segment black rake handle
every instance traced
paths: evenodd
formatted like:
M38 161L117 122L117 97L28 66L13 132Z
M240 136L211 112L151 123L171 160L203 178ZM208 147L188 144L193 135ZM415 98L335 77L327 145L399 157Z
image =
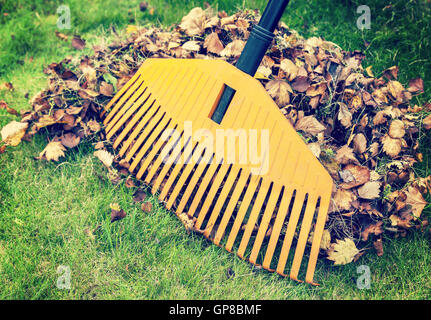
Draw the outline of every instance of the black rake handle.
M284 12L289 0L269 0L267 5L258 24L254 26L243 50L235 66L240 70L254 77L254 75L260 64L266 52L274 37L273 33ZM235 90L225 85L225 89L211 118L214 121L220 124L235 93Z

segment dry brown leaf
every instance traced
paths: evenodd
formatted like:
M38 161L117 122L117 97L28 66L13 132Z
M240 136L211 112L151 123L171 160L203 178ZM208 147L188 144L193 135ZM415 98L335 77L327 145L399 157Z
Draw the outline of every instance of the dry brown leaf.
M266 85L266 89L270 95L271 97L275 99L277 104L281 105L285 105L289 103L290 101L290 94L288 94L293 92L290 86L286 81L278 80L270 80Z
M363 166L349 164L344 168L343 172L342 170L343 176L340 172L340 176L349 177L343 179L344 182L340 184L340 187L344 189L349 189L362 185L370 180L370 172L368 168ZM346 170L348 173L350 174L346 174Z
M144 202L141 206L141 208L144 212L149 213L151 212L153 207L151 202Z
M343 239L345 240L337 240L337 242L330 245L332 246L327 251L328 255L327 259L334 261L334 265L344 265L349 263L353 261L354 257L361 251L356 248L356 246L352 239L348 238Z
M68 148L72 148L78 145L80 141L81 138L73 133L71 133L69 132L60 137L60 140L63 145Z
M383 146L383 151L388 155L392 157L396 157L401 151L402 147L402 140L400 139L395 139L391 138L388 134L386 134L382 137L381 141Z
M193 36L200 35L204 32L205 26L205 12L200 7L196 7L191 10L187 15L183 17L179 26L181 29L185 31L188 36Z
M341 189L337 189L331 200L329 211L330 212L337 212L345 210L347 211L350 210L353 200L354 202L357 198L354 193L349 190Z
M282 59L280 63L280 69L284 71L286 74L286 78L290 81L291 81L295 79L298 73L298 67L289 59Z
M406 204L411 206L412 213L415 218L419 218L420 217L423 210L427 203L418 189L414 187L410 186L409 186L406 192L406 196L407 196L406 200Z
M112 96L113 94L114 89L112 85L104 81L102 81L100 85L99 92L104 95L107 96Z
M352 124L351 122L352 118L352 115L349 110L346 104L339 102L339 109L338 116L337 118L340 122L345 128L349 128Z
M347 146L349 145L344 145L344 146L338 149L335 157L335 161L340 164L348 164L350 163L355 164L359 164L359 162L356 158L353 151L354 150Z
M291 84L291 85L293 89L294 90L298 92L306 92L307 90L310 86L310 84L308 76L300 76L298 75L295 79ZM300 72L299 70L298 72Z
M431 129L431 115L428 115L423 121L423 125L426 130L427 130Z
M241 54L245 45L245 42L241 40L237 39L238 40L235 40L226 45L226 46L220 53L221 56L226 57L239 57Z
M307 96L313 97L321 95L325 93L327 86L327 84L326 83L322 83L320 84L312 85L307 88L306 93Z
M198 41L195 41L191 40L186 42L182 45L182 48L189 51L193 51L198 52L200 49L200 45Z
M383 227L382 229L383 223L383 221L379 221L374 224L371 224L361 232L361 234L363 241L367 241L370 234L379 235L383 233Z
M373 243L375 249L377 254L377 256L382 256L384 253L382 239L380 238L378 239L374 242Z
M365 152L367 148L367 141L365 135L361 133L358 134L357 133L353 139L353 150L357 153L361 154Z
M2 137L2 141L7 145L13 146L17 146L21 141L25 134L27 127L28 129L28 124L27 122L23 122L11 121L11 122L4 126L1 131L0 133Z
M79 36L75 36L72 40L72 45L75 49L79 50L83 50L85 48L86 44L85 40L81 39Z
M374 125L379 125L385 123L387 120L385 116L386 116L386 112L382 110L380 111L378 111L374 117L373 120Z
M312 143L310 143L307 145L315 157L318 158L320 157L321 150L320 143L316 142Z
M325 131L325 126L320 123L314 116L305 116L297 121L295 126L295 130L300 131L302 131L308 133L312 135L316 135L321 132Z
M97 132L101 130L101 126L99 122L95 120L91 120L87 122L87 126L89 127L91 131L96 132Z
M402 219L398 216L394 214L393 214L389 217L392 226L396 226L407 229L411 227L412 226L410 222L412 220L410 219Z
M410 80L409 84L408 91L413 93L422 92L424 91L424 83L422 79L420 78L417 78Z
M195 223L197 219L196 217L190 217L187 215L188 214L184 212L180 214L179 213L178 217L183 224L187 231L188 232L192 231L196 231L195 227Z
M359 197L363 199L370 199L368 200L379 198L380 194L380 183L376 181L369 181L357 189Z
M39 155L38 159L44 159L49 161L53 160L54 161L59 161L59 158L64 156L64 151L66 151L66 149L62 144L60 141L52 141L48 143L48 144L44 149Z
M389 91L393 98L398 99L396 100L401 99L402 102L403 91L405 90L401 83L397 81L394 80L389 82L387 86Z
M224 45L223 44L220 40L218 35L216 32L212 32L211 34L206 37L204 43L203 47L206 48L208 52L214 53L218 55L220 55L220 52L224 49Z
M98 150L93 153L105 166L109 168L112 164L113 163L114 155L105 150Z
M127 215L125 211L119 207L118 203L112 203L110 204L111 212L111 223L122 219Z
M405 127L403 121L399 120L393 120L390 125L388 135L392 138L402 138L405 134Z

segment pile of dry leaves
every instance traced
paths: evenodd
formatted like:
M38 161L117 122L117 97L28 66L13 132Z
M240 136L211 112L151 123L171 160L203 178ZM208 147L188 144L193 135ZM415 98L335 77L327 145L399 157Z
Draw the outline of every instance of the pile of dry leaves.
M360 63L365 56L360 52L345 52L335 44L316 37L304 40L282 22L276 31L273 45L264 58L256 75L285 115L330 173L335 182L329 217L322 243L322 250L336 264L349 263L365 251L357 248L373 243L379 255L383 254L382 233L405 234L408 229L426 229L427 221L421 214L426 204L423 195L431 190L431 177L423 178L416 176L412 168L415 162L423 160L418 150L418 138L421 130L431 128L431 116L424 117L424 111L431 111L431 105L418 106L410 104L412 97L423 92L423 82L421 78L413 79L406 87L397 80L398 67L390 67L378 78L374 77L371 68L363 69ZM100 116L103 107L121 86L127 82L147 57L204 58L224 59L230 63L236 63L252 27L259 19L258 11L245 11L229 16L224 12L215 13L210 9L194 8L178 25L168 29L128 27L126 34L114 43L94 46L94 54L50 64L44 71L49 77L48 87L31 100L32 110L23 112L21 122L12 121L1 130L4 151L5 145L15 146L23 139L29 139L44 127L48 129L50 142L37 158L58 161L67 149L75 147L84 139L97 137L96 154L109 169L114 179L118 182L118 172L127 172L110 152L104 139ZM72 46L81 50L86 42L78 38ZM4 102L0 107L11 109Z

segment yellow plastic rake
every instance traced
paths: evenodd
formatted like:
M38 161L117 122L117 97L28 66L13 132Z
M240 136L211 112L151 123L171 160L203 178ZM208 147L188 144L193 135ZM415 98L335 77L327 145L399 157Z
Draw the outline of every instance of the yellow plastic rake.
M301 139L259 82L252 77L272 39L274 29L288 1L270 1L258 25L254 26L243 52L235 67L222 60L177 59L147 59L133 77L106 106L107 113L104 121L107 138L114 140L113 145L130 165L128 170L149 185L154 194L178 215L185 213L191 218L195 218L195 225L208 239L256 265L298 281L307 241L312 240L305 277L306 282L315 284L313 278L329 204L333 183L331 177ZM296 241L295 251L290 251Z

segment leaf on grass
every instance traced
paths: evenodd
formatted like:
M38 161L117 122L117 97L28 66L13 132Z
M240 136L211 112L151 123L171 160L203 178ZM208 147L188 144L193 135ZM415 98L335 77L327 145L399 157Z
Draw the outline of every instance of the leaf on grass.
M112 203L110 204L111 212L111 223L115 221L121 220L121 219L125 218L127 214L126 213L118 204L119 203Z
M380 195L380 183L376 181L369 181L359 188L357 189L359 197L363 199L369 199L369 200L378 198Z
M151 212L153 207L151 202L144 202L141 206L141 208L144 212L149 213Z
M75 49L79 50L83 50L84 49L86 44L85 40L82 39L78 36L74 36L74 38L72 40L72 45Z
M417 78L410 80L409 84L408 91L414 93L423 92L424 90L424 83L422 79L420 78Z
M136 202L140 202L144 201L147 195L145 191L141 189L137 189L133 195L133 201Z
M414 187L410 186L409 186L406 193L407 198L406 199L406 204L411 206L412 213L415 218L419 218L420 217L423 210L427 203L418 189Z
M49 161L53 160L54 161L58 161L60 157L64 157L64 151L66 151L66 149L62 144L60 141L51 141L39 155L38 159L44 159Z
M23 122L11 121L11 122L4 126L1 131L2 141L7 145L13 146L17 146L21 141L25 134L27 127L28 129L28 124L27 122Z
M3 109L5 109L9 114L16 115L16 116L20 114L14 109L8 106L8 104L3 100L1 100L0 103L0 110Z
M316 135L321 132L325 131L325 126L320 123L314 116L305 116L297 121L295 126L295 130L300 131L302 131L308 133L312 135Z
M345 240L339 240L335 243L331 244L331 247L327 251L328 255L327 259L334 261L334 265L344 265L349 263L353 261L354 257L361 251L356 248L356 246L352 239L348 238L343 239Z
M365 241L367 241L369 237L370 234L379 235L383 233L383 228L382 230L383 222L384 221L378 221L377 223L373 224L371 224L361 232L362 239Z
M196 217L190 217L186 214L188 213L182 212L184 213L178 214L178 217L183 224L187 232L194 231L196 231L195 228Z
M105 166L109 168L112 164L113 163L114 155L105 150L98 150L93 153Z
M69 132L60 137L60 140L63 145L68 148L72 148L78 145L80 141L80 137L74 134Z
M382 256L384 253L382 239L380 238L378 239L374 242L373 243L375 249L377 254L377 256Z

